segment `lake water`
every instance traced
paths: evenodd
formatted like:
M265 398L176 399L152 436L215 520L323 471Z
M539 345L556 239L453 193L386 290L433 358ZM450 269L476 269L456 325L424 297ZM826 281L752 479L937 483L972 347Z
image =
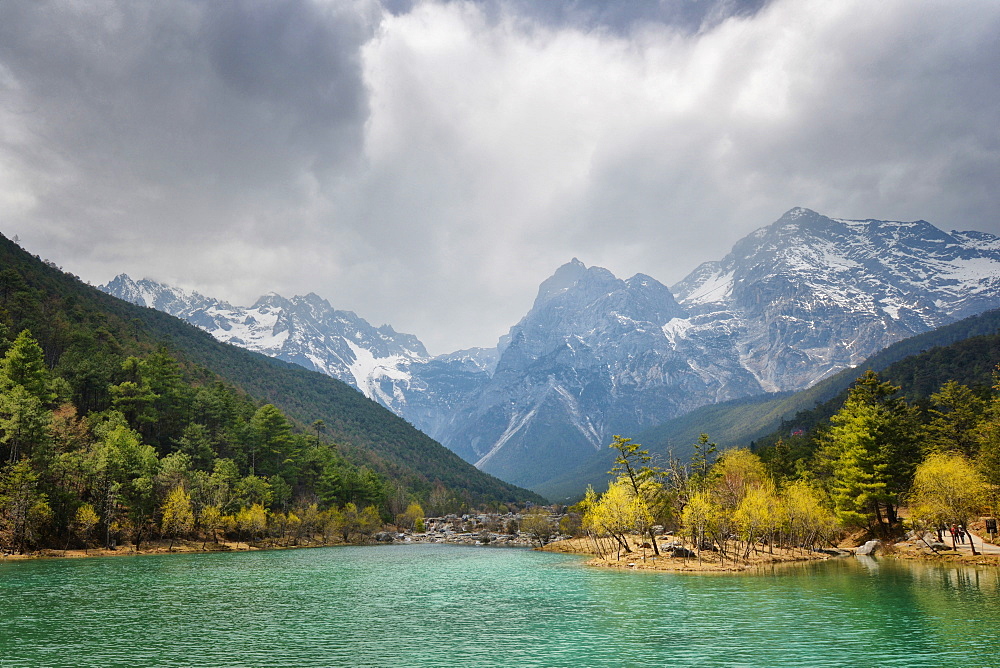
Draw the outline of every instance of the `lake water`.
M328 548L267 552L45 560L0 564L0 666L356 666L455 667L532 666L987 666L1000 664L1000 583L995 570L928 566L851 558L782 569L771 574L750 576L621 572L583 567L579 558L524 550L414 545Z

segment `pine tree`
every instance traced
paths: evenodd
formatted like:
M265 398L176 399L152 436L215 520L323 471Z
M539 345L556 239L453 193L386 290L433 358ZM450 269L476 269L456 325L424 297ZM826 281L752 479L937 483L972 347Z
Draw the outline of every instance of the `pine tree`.
M701 433L698 440L694 445L694 452L691 459L692 471L690 479L691 483L695 488L699 488L706 483L710 471L714 463L714 456L717 450L717 445L709 440L708 434Z
M27 459L23 459L0 471L0 544L18 553L23 553L29 545L37 539L43 524L51 519L51 512L44 494L40 491L38 476Z
M0 392L0 443L6 451L5 462L13 463L24 457L30 457L36 448L49 442L50 438L51 412L46 409L41 400L22 385L15 385L5 392Z
M51 386L51 376L44 360L44 353L28 329L21 331L0 362L0 391L7 391L16 386L21 387L45 406L49 406L56 398Z
M267 475L272 475L278 472L285 461L292 453L292 446L293 442L291 425L282 413L273 404L266 404L256 411L251 421L252 438L251 465L251 474L261 472Z
M868 526L873 519L877 519L879 525L884 527L885 521L881 511L882 505L889 500L886 465L881 459L876 438L878 415L876 408L863 402L849 400L841 410L831 418L832 425L830 435L834 453L833 470L834 478L831 493L838 516L844 524L852 526Z
M944 384L939 391L931 395L932 407L929 412L932 417L924 429L926 449L937 452L959 452L967 457L974 457L978 449L976 432L985 412L986 402L978 396L968 387L951 380Z
M831 495L837 506L838 515L847 523L864 525L874 519L882 531L897 521L897 509L900 501L909 491L920 456L916 412L897 393L899 388L880 380L877 374L869 370L853 386L842 409L831 418L830 440L834 479Z

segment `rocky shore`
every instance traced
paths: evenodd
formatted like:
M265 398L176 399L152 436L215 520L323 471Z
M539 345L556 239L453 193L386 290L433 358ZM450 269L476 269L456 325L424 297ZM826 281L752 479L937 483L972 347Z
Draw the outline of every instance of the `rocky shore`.
M388 542L409 544L414 543L430 543L470 545L494 547L511 547L526 548L537 547L538 543L527 537L518 535L489 533L485 535L477 533L462 533L454 534L432 533L409 534L403 533L394 535L390 541L381 540L376 536L376 542Z

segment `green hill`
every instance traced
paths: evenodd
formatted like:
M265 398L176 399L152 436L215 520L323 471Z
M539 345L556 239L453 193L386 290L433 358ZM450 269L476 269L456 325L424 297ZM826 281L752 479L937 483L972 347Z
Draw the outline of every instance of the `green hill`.
M322 421L327 436L351 462L368 467L402 486L404 492L425 498L436 488L470 504L543 501L539 496L481 472L397 416L341 382L327 376L216 341L210 335L185 322L152 309L138 307L101 292L0 236L0 321L12 335L27 327L42 347L47 365L70 380L76 405L83 411L102 408L94 403L124 357L147 355L162 349L182 364L187 375L208 383L219 379L245 393L257 404L272 403L302 427Z
M842 402L851 383L867 369L877 371L883 379L902 387L902 393L911 401L928 397L949 379L971 386L991 385L991 373L1000 360L1000 310L993 310L898 342L878 353L858 367L844 370L801 392L768 394L703 407L633 436L634 440L660 458L672 456L687 462L700 433L706 433L722 448L749 446L756 441L773 442L777 434L800 430L807 431L834 413ZM535 487L536 491L553 500L564 501L580 497L588 483L601 490L606 485L613 458L610 450L597 453L568 474Z

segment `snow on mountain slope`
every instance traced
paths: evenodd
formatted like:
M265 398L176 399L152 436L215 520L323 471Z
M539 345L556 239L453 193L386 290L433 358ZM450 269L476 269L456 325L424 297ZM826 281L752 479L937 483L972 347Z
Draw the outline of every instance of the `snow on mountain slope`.
M354 386L370 398L409 420L417 427L432 435L438 422L437 405L450 406L457 401L452 388L474 385L488 375L492 363L490 354L475 350L456 353L438 360L429 357L422 343L415 336L397 332L387 325L376 328L352 312L336 310L325 300L313 294L288 299L272 293L262 297L250 307L234 306L226 302L156 283L147 279L135 281L126 275L121 275L100 289L137 304L159 309L184 319L209 332L217 339L322 372ZM442 397L437 397L437 380L446 377L450 386L441 390Z
M774 223L745 237L721 261L704 263L672 288L680 303L691 315L690 335L724 321L735 331L735 342L743 364L767 390L799 390L844 367L858 363L889 344L906 337L1000 305L1000 239L980 232L955 232L947 234L925 221L912 222L834 219L797 207Z

